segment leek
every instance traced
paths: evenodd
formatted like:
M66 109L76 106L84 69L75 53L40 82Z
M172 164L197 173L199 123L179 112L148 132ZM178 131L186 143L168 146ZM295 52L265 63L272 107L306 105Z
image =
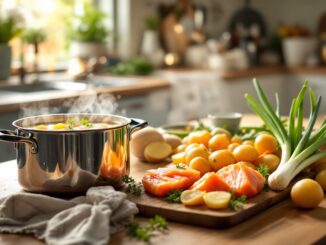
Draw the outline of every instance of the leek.
M253 82L258 98L258 100L247 94L245 96L247 102L249 106L263 121L276 138L281 148L282 152L280 165L278 167L268 178L268 184L271 189L280 191L285 189L297 174L299 174L302 170L324 157L326 157L326 151L320 151L320 147L326 144L326 119L313 136L312 134L318 115L321 103L321 97L316 98L316 97L313 91L308 85L308 81L305 81L297 97L293 99L288 119L287 127L284 126L279 115L279 104L278 97L276 97L276 110L273 109L258 81L254 78ZM305 95L308 89L309 91L310 105L310 114L308 124L306 129L303 128L303 120L304 108L303 104Z

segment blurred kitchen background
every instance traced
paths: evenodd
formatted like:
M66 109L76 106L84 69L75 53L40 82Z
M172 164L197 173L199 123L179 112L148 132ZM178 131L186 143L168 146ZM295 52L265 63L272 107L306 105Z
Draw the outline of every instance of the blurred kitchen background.
M12 129L11 122L21 117L47 113L80 112L114 113L130 117L144 118L153 126L201 118L217 112L232 111L251 113L242 96L246 93L255 94L251 82L254 77L260 80L271 99L278 93L281 104L281 114L287 114L292 99L303 82L308 78L311 86L326 99L326 4L324 0L143 0L0 0L0 129ZM11 144L0 142L0 162L14 158L14 150ZM321 113L326 114L326 104L323 100Z

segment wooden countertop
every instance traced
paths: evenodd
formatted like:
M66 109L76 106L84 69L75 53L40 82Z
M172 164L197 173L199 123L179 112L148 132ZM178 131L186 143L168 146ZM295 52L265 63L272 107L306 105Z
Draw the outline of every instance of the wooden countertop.
M160 89L169 88L171 84L165 80L152 77L114 77L103 75L99 76L96 76L95 80L96 79L120 80L131 79L136 81L131 83L130 84L87 89L82 91L48 91L40 92L18 93L12 93L4 95L0 95L0 112L14 111L18 111L23 108L34 103L42 102L46 101L47 105L58 105L62 103L68 99L74 99L84 95L92 94L96 93L97 94L109 93L115 96L130 96L143 94L152 91ZM1 87L5 84L0 84Z
M204 68L183 68L185 67L168 68L160 70L162 72L180 72L178 73L187 72L209 72L215 74L219 77L223 79L230 80L235 79L242 78L265 75L282 74L317 74L326 75L326 66L310 67L305 66L295 67L287 67L283 65L274 65L272 66L261 66L250 68L245 70L233 71L226 71L212 70Z
M222 230L205 228L170 222L168 231L162 234L155 235L151 240L151 244L186 244L190 245L207 244L215 244L219 243L226 244L294 244L298 245L305 244L326 244L326 197L317 209L309 210L297 209L289 199L272 207L244 222L231 228ZM19 191L21 190L17 181L17 168L14 160L0 164L0 197ZM43 243L30 236L7 234L0 234L0 244L13 244L18 245L23 244L38 245ZM143 163L132 157L131 162L131 175L137 178L141 177L146 169L156 167L150 164ZM145 244L127 236L125 230L112 236L109 244ZM245 116L241 125L252 125L252 123L260 123L256 116ZM148 220L143 217L136 217L136 220L142 223Z

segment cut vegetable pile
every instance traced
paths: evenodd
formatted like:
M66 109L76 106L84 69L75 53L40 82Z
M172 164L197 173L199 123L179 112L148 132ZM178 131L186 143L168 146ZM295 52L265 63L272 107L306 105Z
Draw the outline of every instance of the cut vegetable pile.
M306 81L297 97L293 101L288 120L281 119L279 115L279 103L277 98L277 106L274 111L258 82L254 79L254 86L258 96L258 101L249 95L245 96L249 106L264 122L263 127L251 127L243 128L234 135L225 129L219 128L208 129L202 126L190 132L182 139L175 135L167 134L153 128L145 129L136 133L131 142L131 151L141 159L154 163L158 162L173 161L167 167L149 170L144 175L142 181L145 190L152 195L165 198L168 202L175 203L181 202L187 206L205 205L211 209L221 209L229 207L236 209L240 208L246 200L260 193L267 185L274 190L284 190L296 175L314 163L313 169L318 172L315 183L305 186L312 181L304 181L303 187L296 190L306 190L312 187L314 191L294 191L293 200L300 207L312 207L317 205L323 197L322 192L326 187L326 150L321 148L326 144L326 119L312 136L322 98L316 98L314 93ZM309 89L310 102L310 115L307 128L303 128L303 102L305 93ZM299 203L302 200L313 199L312 193L317 193L314 204Z

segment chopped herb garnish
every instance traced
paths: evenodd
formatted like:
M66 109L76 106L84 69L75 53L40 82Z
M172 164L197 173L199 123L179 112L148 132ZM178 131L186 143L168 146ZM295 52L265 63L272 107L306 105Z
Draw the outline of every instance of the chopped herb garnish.
M182 163L178 163L176 166L176 168L182 169L186 169L187 166L186 165Z
M234 194L232 194L231 199L229 203L229 207L234 210L238 210L243 208L243 206L246 202L247 199L245 195L243 195L237 198Z
M92 125L89 121L88 119L82 118L83 119L79 119L81 120L79 121L81 125L83 125L89 128L93 127L92 126Z
M125 175L122 180L126 185L126 187L125 192L133 194L135 196L140 196L143 191L143 187L141 182L137 182L131 177L127 175Z
M68 123L68 128L72 130L72 128L73 130L76 125L76 123L74 119L70 118L66 120L67 125Z
M141 226L140 224L136 222L132 222L128 227L127 232L128 235L134 237L139 240L147 242L149 242L152 235L152 232L157 231L162 231L167 229L168 227L168 222L162 217L158 215L157 215L153 218L149 219L148 224L144 225L146 226Z
M171 191L165 199L167 202L174 203L181 203L181 199L180 196L183 191L181 190L175 190Z

